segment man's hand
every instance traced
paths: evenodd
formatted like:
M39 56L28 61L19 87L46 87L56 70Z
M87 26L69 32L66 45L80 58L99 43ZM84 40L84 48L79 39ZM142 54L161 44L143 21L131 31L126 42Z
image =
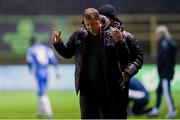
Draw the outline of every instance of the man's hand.
M123 80L125 82L129 81L129 77L128 73L124 72L122 72Z
M120 42L122 39L122 33L121 32L118 28L114 27L115 28L112 28L111 36L114 38L115 42Z
M53 31L52 36L52 37L51 41L55 44L61 41L60 37L61 35L61 31Z

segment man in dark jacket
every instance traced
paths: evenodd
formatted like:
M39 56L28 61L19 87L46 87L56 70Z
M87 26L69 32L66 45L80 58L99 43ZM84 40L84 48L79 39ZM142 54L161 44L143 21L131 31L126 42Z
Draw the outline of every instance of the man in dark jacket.
M122 72L119 66L119 61L118 57L121 51L119 51L121 46L126 49L126 47L122 45L122 38L121 31L115 28L110 27L110 22L106 17L100 16L98 11L93 8L88 8L84 11L83 18L84 23L80 30L75 31L71 36L67 44L65 46L60 38L60 34L58 31L54 31L52 37L52 41L55 48L59 54L66 58L70 58L75 55L75 82L76 92L80 91L80 100L81 118L85 119L90 118L118 118L122 118L121 113L121 104L118 102L122 99L120 93L122 89ZM137 68L136 72L139 70Z
M176 56L175 58L176 52L176 44L174 40L172 38L167 28L168 27L161 25L163 26L158 26L156 30L156 34L158 42L157 51L157 67L160 80L158 87L156 91L157 97L156 104L155 106L149 114L151 116L157 116L159 113L160 106L161 102L161 98L162 94L163 93L167 102L168 108L168 113L166 117L167 118L175 118L176 114L176 112L173 99L171 93L170 85L170 81L173 79L175 66L176 63L175 62Z
M137 73L140 68L142 67L143 61L143 51L139 43L132 34L124 30L122 22L117 18L117 15L116 10L112 5L108 4L101 6L99 10L100 14L104 15L109 18L112 27L115 27L121 30L122 34L122 38L121 47L119 47L119 51L121 51L122 52L118 55L120 62L120 64L123 76L123 80L126 81L125 84L125 89L122 90L120 94L121 94L122 99L119 101L121 104L121 113L122 118L126 118L127 116L128 97L129 86L130 78Z

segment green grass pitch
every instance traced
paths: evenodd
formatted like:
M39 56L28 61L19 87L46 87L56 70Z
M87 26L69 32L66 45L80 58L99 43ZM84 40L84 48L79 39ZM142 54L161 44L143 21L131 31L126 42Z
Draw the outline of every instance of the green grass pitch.
M36 92L34 91L1 91L0 94L0 119L36 119L37 117L37 99ZM75 93L74 91L62 91L58 90L60 91L49 91L48 94L50 98L52 105L54 113L54 118L57 119L79 119L80 117L79 102L79 98ZM179 118L180 120L180 98L179 91L173 91L173 96L175 99L175 103L177 110L177 118ZM156 118L164 118L167 112L167 106L164 99L162 99L162 103L159 117ZM133 119L138 119L136 118L145 119L150 118L145 115L142 115L138 116L128 116L128 118ZM155 102L155 93L153 92L150 97L151 100L148 106L153 106Z

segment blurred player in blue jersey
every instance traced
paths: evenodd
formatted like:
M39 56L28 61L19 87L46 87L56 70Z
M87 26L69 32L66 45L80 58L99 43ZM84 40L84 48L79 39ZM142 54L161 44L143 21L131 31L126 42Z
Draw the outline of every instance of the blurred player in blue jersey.
M53 64L55 68L56 72L56 77L59 77L58 70L58 63L56 58L54 54L52 49L44 45L37 42L35 38L32 38L31 41L31 45L29 49L28 48L27 57L27 62L29 69L32 74L33 72L37 81L38 91L39 106L38 111L38 117L42 117L43 113L45 113L47 117L48 118L52 118L53 114L50 101L47 95L46 94L48 79L48 66L49 64Z
M129 93L129 102L133 102L133 106L131 111L129 107L129 114L138 115L146 113L150 111L152 109L150 108L145 108L146 106L149 102L149 93L141 82L135 77L134 77L130 80Z

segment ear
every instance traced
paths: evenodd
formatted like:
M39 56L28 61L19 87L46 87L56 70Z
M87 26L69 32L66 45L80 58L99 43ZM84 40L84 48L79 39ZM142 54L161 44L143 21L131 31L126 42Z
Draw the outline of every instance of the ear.
M82 22L82 27L87 30L84 20Z
M99 22L102 23L102 16L99 17Z
M102 26L102 19L103 18L99 17L98 24L100 26Z

